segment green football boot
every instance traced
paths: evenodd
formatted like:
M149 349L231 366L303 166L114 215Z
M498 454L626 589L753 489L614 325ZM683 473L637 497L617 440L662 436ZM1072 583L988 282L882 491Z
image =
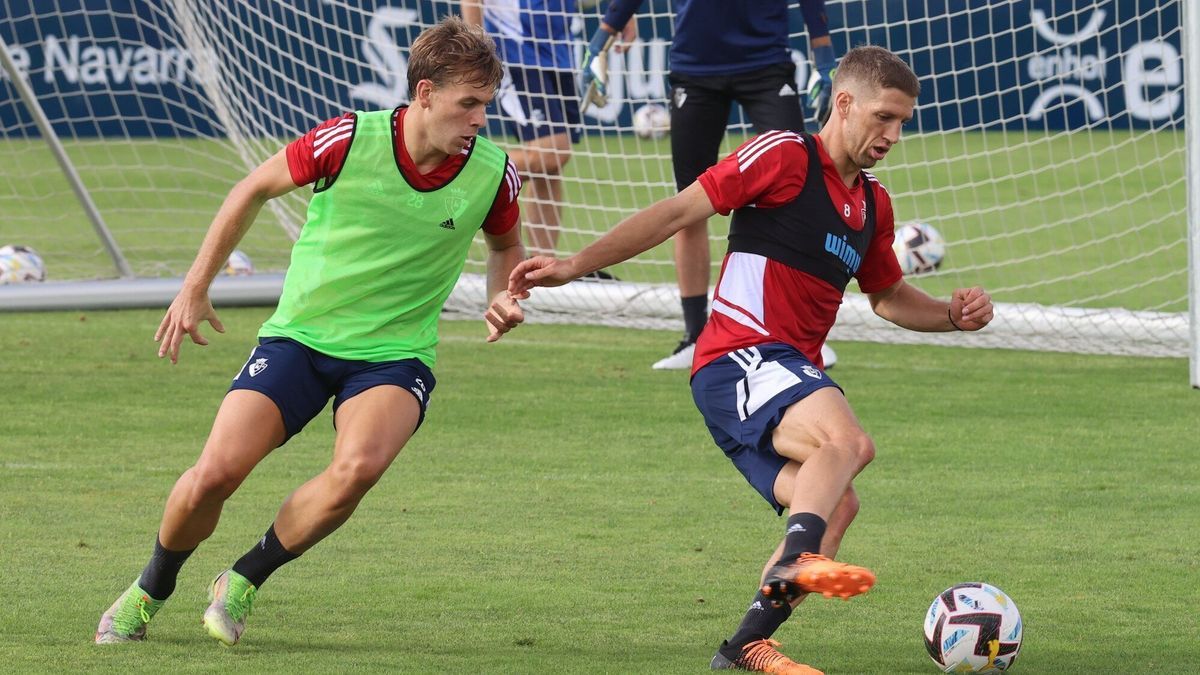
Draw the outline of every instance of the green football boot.
M95 644L110 644L144 640L146 635L146 626L165 602L152 598L134 582L113 604L102 616L94 638Z
M244 631L246 617L251 613L251 609L257 590L251 582L241 575L231 570L227 570L217 577L210 588L209 596L211 603L203 615L203 623L209 635L228 647L236 644Z

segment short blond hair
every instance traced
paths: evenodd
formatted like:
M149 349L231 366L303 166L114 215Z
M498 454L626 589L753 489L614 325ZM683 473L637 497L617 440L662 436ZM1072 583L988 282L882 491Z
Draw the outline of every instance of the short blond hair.
M844 54L837 67L834 80L834 91L844 89L852 81L868 85L878 89L890 88L899 90L914 98L918 97L920 92L920 84L915 74L909 66L895 54L884 48L876 46L859 46Z
M478 26L469 24L457 16L451 15L421 33L410 47L408 67L408 93L411 100L415 96L416 84L422 80L429 80L439 87L463 82L483 87L497 88L503 76L503 69L493 40Z

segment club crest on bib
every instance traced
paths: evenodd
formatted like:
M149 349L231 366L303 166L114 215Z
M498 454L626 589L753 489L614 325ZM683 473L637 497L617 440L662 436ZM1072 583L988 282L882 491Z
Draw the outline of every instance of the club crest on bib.
M467 191L461 188L453 186L447 189L449 190L444 202L447 216L451 219L462 216L468 207L469 203L467 195Z

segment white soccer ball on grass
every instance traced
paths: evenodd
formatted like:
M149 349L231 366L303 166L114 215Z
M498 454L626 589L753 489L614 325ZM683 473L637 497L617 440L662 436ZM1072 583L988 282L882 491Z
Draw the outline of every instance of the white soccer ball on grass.
M239 249L235 249L228 258L226 265L223 271L226 275L235 276L242 276L254 274L254 266L249 256Z
M941 234L932 226L926 223L918 222L904 225L896 229L893 249L904 275L917 275L930 273L938 269L945 258L945 241Z
M639 138L648 139L656 139L664 137L670 131L670 113L666 107L657 103L648 103L636 109L633 114L633 131Z
M924 624L924 641L929 654L937 666L945 673L1003 673L1011 668L1020 651L1023 635L1023 622L1015 604L1002 590L985 583L974 582L955 585L939 594L926 612Z
M31 247L19 245L5 245L0 247L0 284L12 284L44 281L46 277L46 271L44 263L39 254Z

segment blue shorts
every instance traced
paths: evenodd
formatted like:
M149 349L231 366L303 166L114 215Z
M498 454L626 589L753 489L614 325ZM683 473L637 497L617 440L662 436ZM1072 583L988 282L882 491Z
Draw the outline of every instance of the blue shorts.
M512 78L513 90L501 90L497 97L497 103L512 132L520 141L525 142L556 134L569 134L572 143L577 143L581 137L581 117L574 73L568 71L530 67L510 66L509 71Z
M229 391L246 389L260 392L272 400L281 412L286 432L285 442L297 433L324 408L330 397L334 398L333 409L335 413L340 405L357 394L378 385L395 385L412 392L421 407L418 428L423 421L429 397L437 383L431 371L421 360L413 358L395 361L373 362L346 360L325 355L289 338L279 337L262 337L233 381Z
M699 370L691 380L693 397L715 441L749 482L779 514L784 508L775 499L773 489L778 474L789 460L779 455L773 446L772 435L790 405L825 387L840 387L795 348L782 343L768 343L734 351L711 362Z

